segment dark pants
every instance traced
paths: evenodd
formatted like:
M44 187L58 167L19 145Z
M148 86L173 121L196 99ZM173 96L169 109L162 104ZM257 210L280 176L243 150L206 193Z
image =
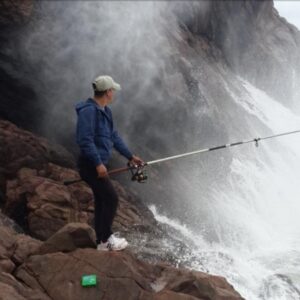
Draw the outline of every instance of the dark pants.
M84 159L81 156L78 160L78 164L79 172L81 177L91 188L93 192L94 196L94 207L95 205L94 215L95 219L94 219L96 235L97 240L96 241L98 245L101 242L106 242L108 238L112 233L111 228L116 212L118 204L118 196L109 178L98 178L96 168L89 163L90 162Z

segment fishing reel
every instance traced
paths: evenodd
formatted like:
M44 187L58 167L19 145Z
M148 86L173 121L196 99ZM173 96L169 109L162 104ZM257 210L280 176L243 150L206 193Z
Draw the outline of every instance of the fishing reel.
M132 181L136 181L140 183L145 183L148 177L146 173L145 166L147 165L143 164L139 165L128 162L128 166L131 172L132 177L131 178Z

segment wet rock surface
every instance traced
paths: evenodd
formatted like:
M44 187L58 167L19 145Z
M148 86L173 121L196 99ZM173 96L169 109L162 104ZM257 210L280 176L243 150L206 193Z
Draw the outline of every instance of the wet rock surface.
M0 278L1 294L0 299L94 299L145 299L224 299L242 299L232 286L228 284L224 278L184 269L175 268L165 263L153 265L138 259L129 249L122 252L99 251L94 248L93 241L93 228L79 223L72 223L67 225L51 237L45 242L38 241L22 234L18 234L11 228L4 226L0 226L0 238L1 242L0 255ZM81 276L95 274L97 278L97 285L87 288L81 287ZM27 249L22 247L26 241Z
M88 186L82 182L67 186L62 183L66 180L79 178L77 171L51 162L51 156L41 155L40 163L28 165L26 159L15 162L13 158L14 149L18 149L20 141L29 136L35 143L34 149L39 149L41 142L38 138L6 121L0 121L0 128L5 128L5 137L13 136L17 131L19 139L6 142L4 151L2 143L0 150L11 155L5 162L6 170L3 174L3 183L5 183L5 191L0 218L0 275L1 299L99 299L162 299L243 299L223 278L202 273L174 267L179 265L175 258L179 251L188 253L189 249L176 236L176 232L158 223L146 205L117 182L113 182L119 196L119 205L113 228L129 240L130 245L124 252L96 251L95 233L92 227L93 221L93 195ZM83 288L80 283L81 276L87 274L97 274L98 282L95 287ZM33 150L34 157L38 157L41 152ZM61 162L66 152L62 151ZM23 153L30 153L30 147Z

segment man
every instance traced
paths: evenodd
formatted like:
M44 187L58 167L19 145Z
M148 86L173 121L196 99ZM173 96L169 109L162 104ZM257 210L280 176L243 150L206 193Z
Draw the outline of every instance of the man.
M80 148L80 155L78 161L79 172L81 177L91 188L94 194L95 214L95 225L97 248L99 250L122 250L127 247L128 243L124 238L119 238L112 233L111 227L116 213L118 202L118 196L108 176L107 169L107 164L111 155L112 148L114 148L132 163L137 164L143 164L143 161L137 156L133 155L115 129L113 122L112 113L110 109L107 105L113 102L114 92L121 89L120 85L113 80L110 76L99 76L93 81L94 97L81 102L76 105L76 109L78 117L77 124L77 143Z

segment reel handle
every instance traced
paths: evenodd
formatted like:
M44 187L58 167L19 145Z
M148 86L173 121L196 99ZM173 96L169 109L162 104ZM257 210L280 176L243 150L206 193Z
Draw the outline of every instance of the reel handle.
M136 165L138 164L133 164L129 162L127 163L128 167L131 172L132 176L131 179L132 181L136 181L140 183L145 183L145 182L148 178L148 177L145 173L145 169L146 164Z

